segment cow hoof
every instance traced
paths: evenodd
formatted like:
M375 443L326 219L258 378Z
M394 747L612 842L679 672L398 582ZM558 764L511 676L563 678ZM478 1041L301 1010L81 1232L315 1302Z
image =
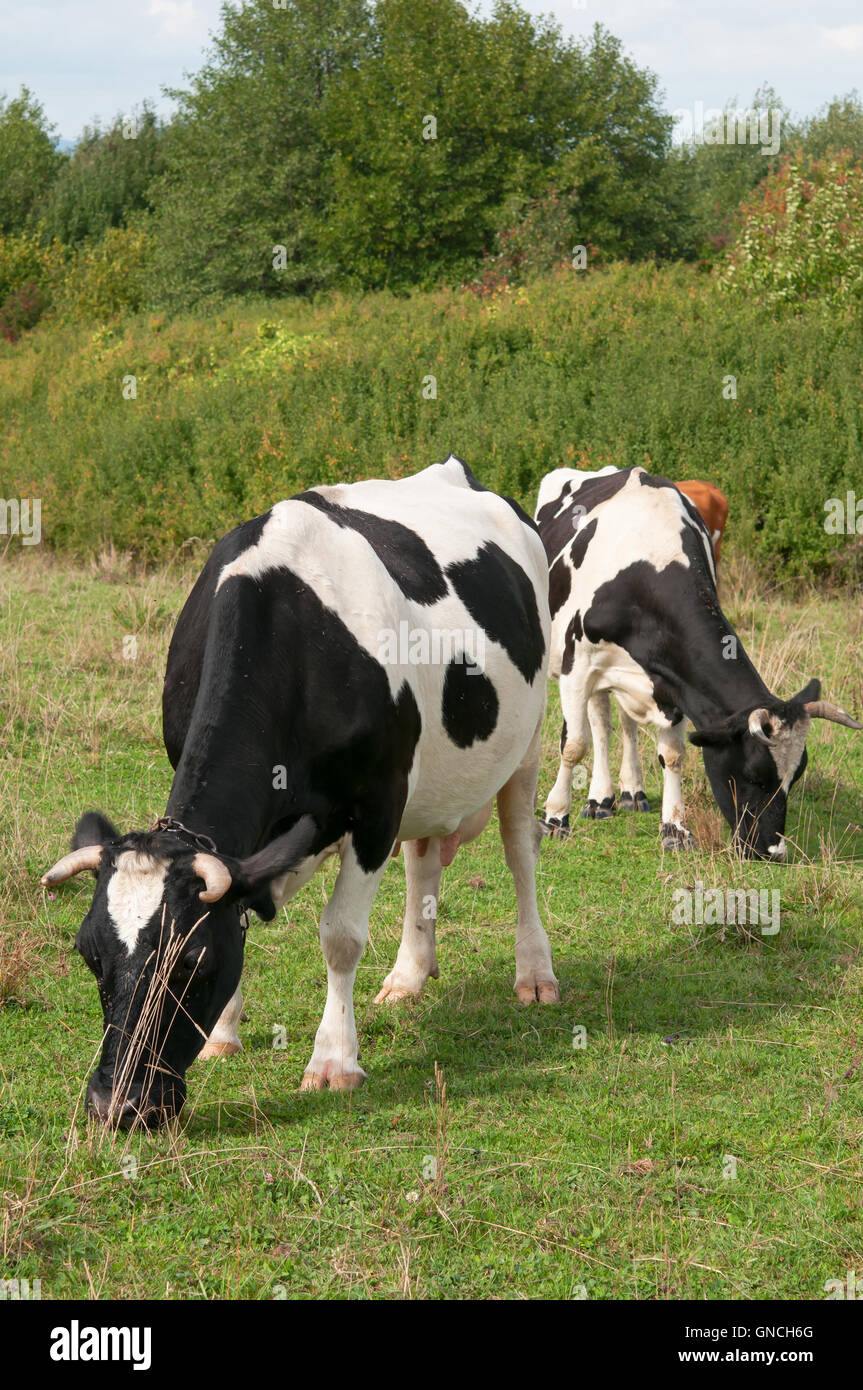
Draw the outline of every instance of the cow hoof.
M663 824L661 828L661 844L663 850L674 852L685 850L691 850L695 848L695 840L689 831L682 827L671 824Z
M585 804L580 814L580 819L595 819L597 810L597 804L595 800L588 800Z
M560 996L559 987L557 981L553 979L515 985L515 991L519 1002L526 1005L536 1002L547 1004L559 1002Z
M391 983L387 979L374 1000L375 1004L387 1003L394 1004L406 998L419 998L423 988L413 989L406 985Z
M555 818L541 819L540 824L543 835L553 838L564 839L568 838L570 834L569 823L569 816L567 815L559 819Z
M634 800L635 802L635 811L649 814L651 808L648 800L643 790L639 790L635 792Z
M643 790L638 790L634 793L628 791L624 791L619 794L618 806L620 811L631 812L650 812L650 805Z
M213 1042L208 1040L204 1045L198 1055L197 1060L206 1060L234 1055L243 1051L242 1043L236 1042Z
M300 1087L300 1091L320 1091L327 1088L336 1091L348 1091L356 1089L362 1085L366 1078L366 1074L358 1068L356 1071L323 1073L308 1071L304 1074Z
M604 798L599 804L593 803L596 807L594 819L598 820L604 820L612 818L616 810L614 798Z

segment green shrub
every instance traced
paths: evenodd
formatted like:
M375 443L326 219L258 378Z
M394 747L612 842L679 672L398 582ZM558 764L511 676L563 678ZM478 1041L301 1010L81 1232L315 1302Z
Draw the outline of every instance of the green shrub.
M45 543L80 555L110 541L153 558L174 554L191 536L209 542L240 521L310 484L405 475L456 451L485 483L533 508L540 477L556 466L640 465L673 479L700 478L719 484L731 502L726 548L744 550L781 577L837 574L836 557L849 538L824 531L825 501L860 489L863 425L859 391L861 310L809 303L798 314L730 296L693 267L616 266L586 274L567 268L482 299L464 291L326 298L312 305L234 302L213 312L170 320L142 315L94 332L79 324L41 324L14 348L0 342L0 496L40 495ZM123 381L136 377L136 398L124 399Z
M145 280L152 251L152 239L140 222L125 228L110 228L99 241L84 243L70 258L57 299L57 308L60 316L66 319L103 323L117 316L139 310L145 302Z
M848 151L816 161L799 152L759 186L756 196L741 209L741 228L720 279L725 288L751 294L768 303L802 304L817 297L832 305L857 301L863 296L863 163Z

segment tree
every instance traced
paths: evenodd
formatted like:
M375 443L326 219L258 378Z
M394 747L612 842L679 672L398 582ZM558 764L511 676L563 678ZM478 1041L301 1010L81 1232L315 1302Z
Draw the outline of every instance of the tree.
M791 146L799 145L814 159L820 159L829 154L837 153L841 150L849 150L858 158L863 158L863 105L857 92L853 90L843 98L836 97L812 116L794 125L791 132Z
M456 0L440 0L432 7L417 7L412 0L380 0L375 11L375 42L370 56L335 86L326 105L332 199L322 239L335 279L348 284L399 288L467 275L498 232L554 185L568 196L573 238L593 241L610 255L664 253L677 244L663 175L672 122L658 110L655 77L622 56L620 43L599 26L584 48L564 40L555 24L533 19L512 3L497 3L490 20L477 20Z
M322 282L315 237L327 202L320 115L327 91L342 71L361 59L370 20L365 0L286 0L283 9L261 0L235 9L224 7L222 28L208 61L187 91L171 93L179 100L179 112L171 127L166 148L166 169L155 190L157 209L156 243L152 269L152 292L157 299L184 301L210 293L239 294L255 290L276 294L310 290Z
M672 164L676 164L676 177L685 190L690 214L690 251L711 262L735 237L739 206L757 186L779 164L779 156L764 155L761 139L729 142L724 138L716 143L688 143L672 156ZM755 92L750 110L762 113L778 113L780 143L786 146L789 140L789 112L770 86L764 85ZM723 113L723 134L728 135L729 118L741 111L736 98L726 103ZM735 136L739 133L739 122L733 121Z
M16 232L24 229L30 220L33 209L46 194L67 158L55 148L56 138L53 127L47 124L43 107L26 87L22 87L17 97L10 100L0 94L0 233Z
M85 129L71 157L61 170L40 210L45 232L67 244L73 244L88 238L99 239L109 229L126 225L132 215L151 209L151 192L155 179L164 169L165 131L152 109L145 103L140 112L118 117L107 130Z

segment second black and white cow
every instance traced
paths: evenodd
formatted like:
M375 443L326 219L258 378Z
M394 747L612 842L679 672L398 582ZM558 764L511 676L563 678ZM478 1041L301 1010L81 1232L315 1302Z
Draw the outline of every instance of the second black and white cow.
M151 831L123 834L94 812L80 820L71 850L42 880L52 886L87 868L97 875L95 894L75 944L97 978L106 1023L102 1057L88 1088L89 1105L102 1120L155 1123L177 1112L185 1099L185 1072L198 1053L237 1051L245 916L250 908L267 920L334 853L341 858L334 890L320 918L320 936L328 974L327 1001L302 1087L350 1089L361 1081L353 1007L353 981L366 940L370 908L392 852L404 841L407 901L401 946L378 1000L420 993L429 975L436 976L435 915L442 866L486 825L496 795L502 838L518 901L515 989L519 1000L549 1002L559 997L547 938L537 911L534 872L541 834L534 811L550 625L546 558L534 524L516 505L482 488L465 465L454 456L408 479L313 488L240 526L218 543L182 611L170 647L163 697L165 746L176 771L165 816Z
M817 679L787 702L770 693L718 604L711 539L695 505L667 480L639 469L608 469L597 475L559 468L542 479L536 517L549 562L552 623L550 674L559 677L563 721L560 772L545 805L545 825L555 834L568 827L574 769L587 753L592 733L595 758L587 805L594 815L610 810L615 796L609 771L610 692L620 707L627 751L621 771L622 800L637 806L643 795L635 726L650 725L656 729L663 780L661 827L663 847L673 849L692 843L685 824L681 784L687 717L696 726L690 740L701 748L713 793L744 855L780 861L786 854L784 835L788 791L806 767L806 738L813 718L826 718L859 730L863 725L821 698Z

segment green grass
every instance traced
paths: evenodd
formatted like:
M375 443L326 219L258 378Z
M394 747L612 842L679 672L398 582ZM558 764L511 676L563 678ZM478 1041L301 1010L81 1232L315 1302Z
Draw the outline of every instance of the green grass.
M521 1008L513 995L514 900L494 824L445 871L438 929L441 976L417 1002L376 1008L371 1000L396 953L403 896L402 861L391 864L377 899L355 993L366 1086L352 1095L297 1092L324 1002L325 974L315 925L333 870L311 882L273 924L250 929L245 972L244 1055L191 1069L188 1107L171 1133L112 1135L86 1123L81 1097L102 1033L96 987L71 945L92 890L82 878L45 897L37 878L64 849L78 813L96 804L126 829L146 826L164 809L171 778L159 731L160 679L173 620L195 571L136 574L110 554L86 570L29 554L0 573L0 866L0 1031L0 1277L41 1278L43 1298L567 1297L631 1299L822 1298L825 1281L863 1267L861 1152L862 736L823 722L810 736L810 770L794 795L788 829L795 861L787 867L735 863L692 749L685 784L702 850L686 858L660 855L657 813L576 826L570 842L543 842L537 883L563 995L559 1007ZM749 583L742 567L728 577L728 610L765 675L784 694L819 674L827 694L860 713L863 694L859 603L814 595L795 604ZM782 928L774 938L743 927L677 926L672 920L673 891L699 878L709 885L781 888ZM544 796L554 777L558 718L552 689L540 786ZM647 795L659 807L658 765L646 748ZM123 660L123 636L137 635L137 659ZM273 1049L273 1024L286 1027L287 1049ZM587 1028L587 1047L572 1047L576 1026ZM737 1178L722 1177L728 1154L737 1159Z

